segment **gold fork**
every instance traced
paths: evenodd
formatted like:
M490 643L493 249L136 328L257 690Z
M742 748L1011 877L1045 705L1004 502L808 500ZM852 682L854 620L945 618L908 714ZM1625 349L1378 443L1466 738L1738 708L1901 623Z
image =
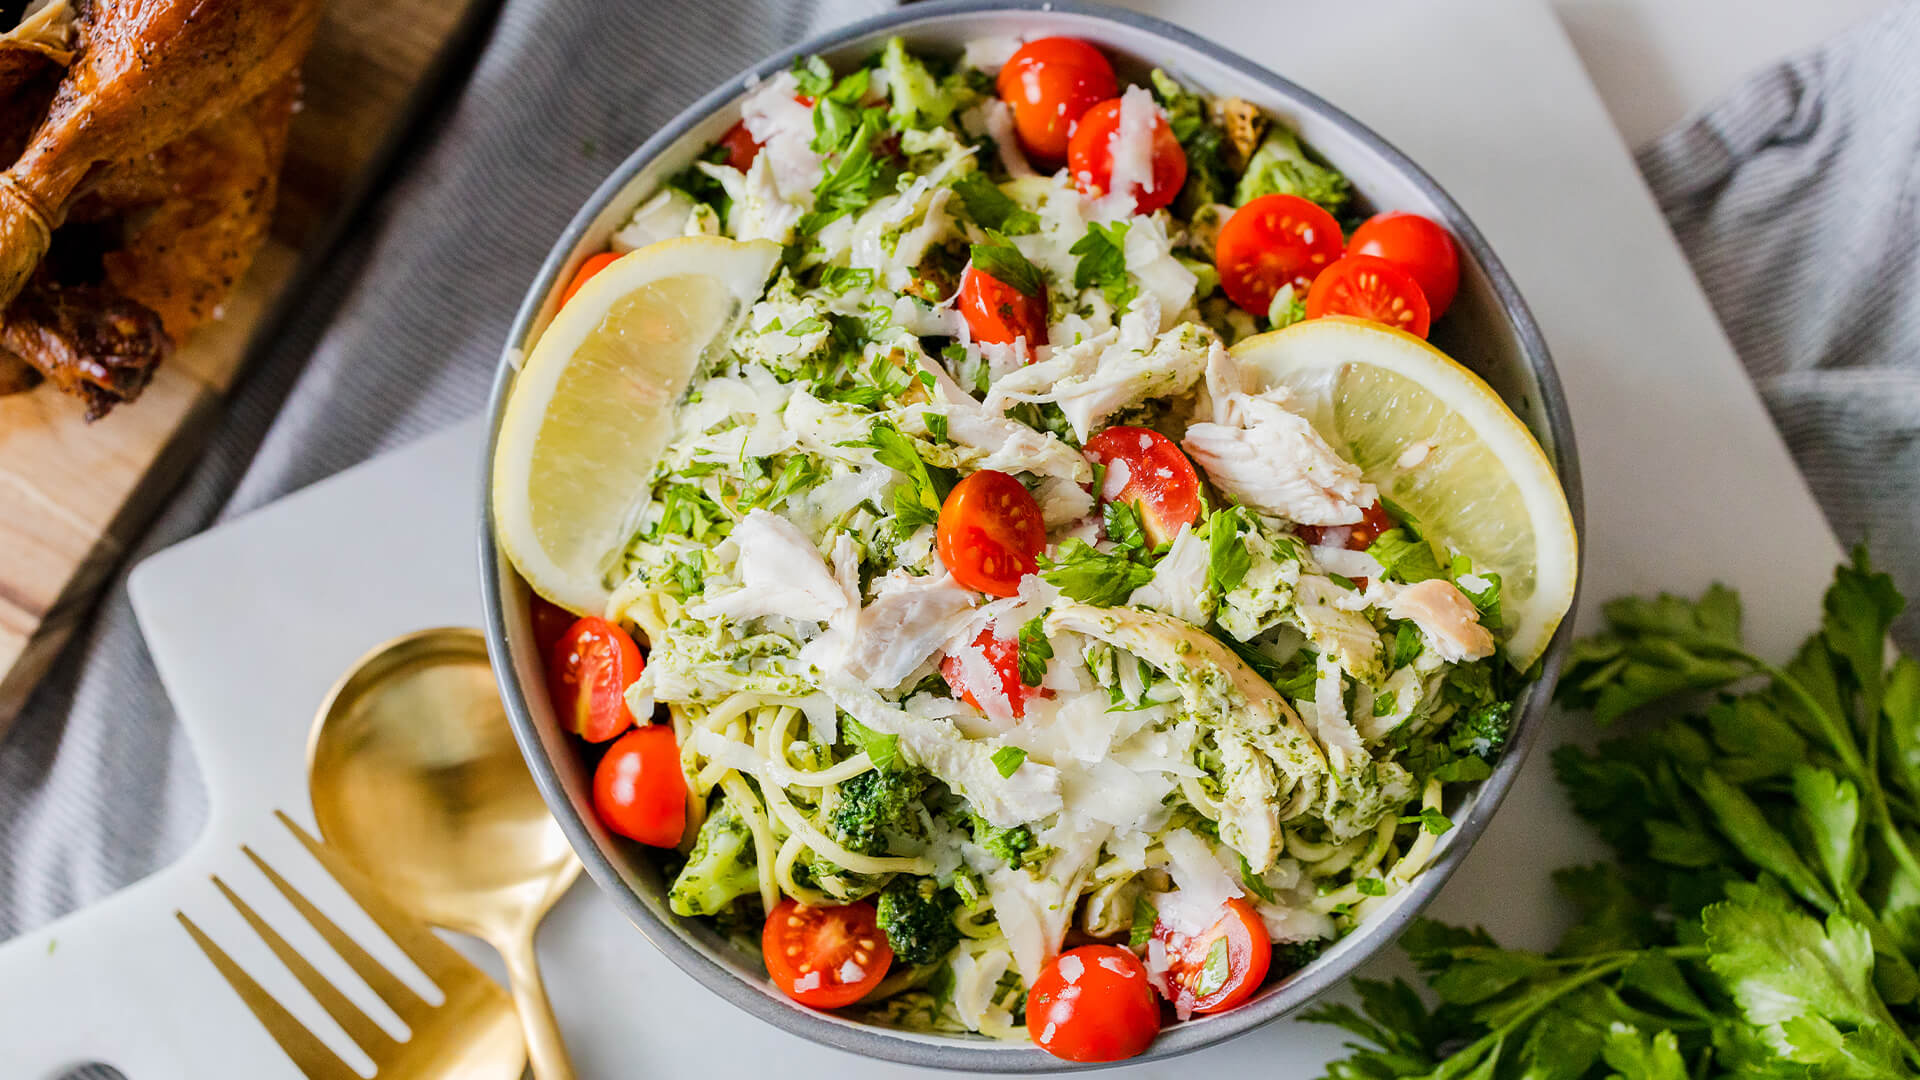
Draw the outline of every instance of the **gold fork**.
M212 882L325 1011L374 1063L379 1080L520 1078L527 1062L526 1046L511 998L499 985L425 926L396 910L366 878L282 812L275 815L387 935L444 992L444 1003L431 1005L379 963L248 846L240 849L375 994L405 1023L410 1033L404 1041L394 1038L323 977L217 875ZM359 1075L277 1001L182 912L176 916L232 988L309 1080L361 1080Z

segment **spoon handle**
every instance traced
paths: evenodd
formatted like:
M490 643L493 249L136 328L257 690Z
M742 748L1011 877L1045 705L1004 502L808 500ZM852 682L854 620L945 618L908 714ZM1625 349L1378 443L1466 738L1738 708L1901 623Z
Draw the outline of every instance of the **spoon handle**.
M513 997L524 1033L534 1080L574 1080L575 1073L561 1037L557 1022L545 990L534 947L532 932L514 935L497 946L506 966Z

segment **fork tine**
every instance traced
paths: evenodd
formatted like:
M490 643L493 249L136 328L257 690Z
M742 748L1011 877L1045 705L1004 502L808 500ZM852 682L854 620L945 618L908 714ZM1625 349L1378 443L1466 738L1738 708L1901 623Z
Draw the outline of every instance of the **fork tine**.
M409 1023L433 1007L368 953L251 849L243 844L242 851L362 980L397 1014ZM363 1043L370 1056L378 1056Z
M444 991L475 978L488 978L469 961L420 922L405 914L389 902L381 891L335 851L323 844L282 811L276 810L274 815L295 835L314 858L324 866L382 930Z
M251 977L182 912L176 911L176 917L227 982L297 1067L311 1080L361 1080L358 1074L343 1062Z
M399 1050L399 1043L346 997L293 948L217 875L212 878L214 884L281 961L349 1037L376 1062L390 1059ZM265 863L243 846L242 850L265 870Z

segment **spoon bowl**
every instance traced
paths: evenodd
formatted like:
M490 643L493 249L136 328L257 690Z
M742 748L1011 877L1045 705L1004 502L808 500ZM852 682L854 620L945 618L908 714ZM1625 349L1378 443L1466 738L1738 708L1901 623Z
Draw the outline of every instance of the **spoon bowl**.
M316 822L324 839L380 887L394 904L428 923L471 934L492 944L506 961L538 1078L570 1077L533 960L532 937L540 919L580 873L581 865L542 799L513 738L490 668L483 636L470 628L439 628L403 636L373 650L341 678L319 711L308 746L309 782Z

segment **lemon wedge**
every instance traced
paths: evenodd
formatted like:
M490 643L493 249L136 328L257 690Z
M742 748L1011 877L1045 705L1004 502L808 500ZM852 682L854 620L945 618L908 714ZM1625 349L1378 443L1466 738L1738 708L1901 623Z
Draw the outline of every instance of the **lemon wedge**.
M1423 340L1379 324L1342 316L1307 321L1245 340L1231 350L1255 390L1282 384L1294 394L1294 404L1338 452L1357 465L1383 494L1413 515L1431 540L1471 559L1476 571L1500 574L1502 634L1512 663L1523 669L1539 657L1571 605L1577 572L1577 539L1568 505L1554 469L1526 427L1482 379Z
M712 344L725 340L761 292L781 253L779 244L702 236L669 239L626 254L589 279L555 316L515 379L502 419L493 460L491 495L497 540L535 592L576 613L600 613L608 597L610 575L648 497L651 472L673 429L673 412Z

